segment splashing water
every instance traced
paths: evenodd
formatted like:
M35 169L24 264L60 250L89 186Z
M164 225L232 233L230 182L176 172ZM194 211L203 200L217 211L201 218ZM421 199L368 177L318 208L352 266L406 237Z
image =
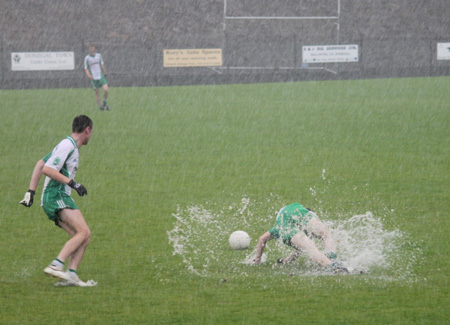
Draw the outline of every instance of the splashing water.
M325 181L326 179L325 175L326 171L324 168L322 171L322 180Z
M188 270L194 274L201 276L207 276L211 266L222 266L228 259L226 255L230 253L230 248L228 245L228 237L233 231L240 230L248 231L250 227L248 220L253 218L252 213L249 208L250 200L244 197L239 204L234 204L224 208L218 208L214 206L208 209L202 206L191 206L183 209L178 207L177 212L173 215L176 219L174 228L168 232L169 241L173 246L174 250L173 255L180 255Z
M409 270L416 263L415 256L421 252L417 251L413 254L406 254L405 244L406 236L404 233L397 229L389 231L384 228L381 219L376 217L370 212L366 212L365 214L355 215L348 219L344 219L333 221L327 223L332 232L333 237L336 239L340 258L348 265L354 268L361 269L377 274L381 277L392 276L396 278L403 278L412 276Z
M265 231L271 227L274 222L277 211L282 207L281 200L272 195L266 202L255 202L246 197L242 198L238 203L230 205L225 208L212 204L207 208L203 206L178 207L177 212L173 215L176 219L173 229L168 232L169 241L173 247L173 255L180 255L186 267L191 273L201 276L209 276L216 272L227 270L231 271L243 264L251 264L255 256L255 248L250 251L232 251L228 244L228 237L234 230L245 230L252 238L251 246L256 246L257 238ZM330 229L338 245L338 256L349 268L362 269L368 272L369 276L390 280L403 279L414 276L411 271L421 252L417 249L412 252L406 252L405 245L411 245L404 233L397 229L391 231L384 229L381 218L375 216L370 212L349 217L338 216L337 220L322 220ZM262 261L273 264L274 274L284 274L304 276L329 274L308 259L302 256L291 264L284 267L276 267L276 260L281 257L285 257L291 253L293 249L273 240L267 244ZM316 240L317 245L321 250L321 240ZM262 229L266 229L255 234L255 228Z

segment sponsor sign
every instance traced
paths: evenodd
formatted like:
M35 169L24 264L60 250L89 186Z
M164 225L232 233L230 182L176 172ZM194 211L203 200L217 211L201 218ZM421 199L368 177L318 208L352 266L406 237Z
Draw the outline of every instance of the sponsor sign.
M319 46L302 46L303 59L303 63L324 63L347 62L359 62L359 49L358 45L321 45Z
M437 43L437 60L450 60L450 43Z
M74 70L75 65L74 62L74 52L11 52L11 67L12 71L41 71L64 70Z
M164 49L164 67L203 67L222 66L222 49Z

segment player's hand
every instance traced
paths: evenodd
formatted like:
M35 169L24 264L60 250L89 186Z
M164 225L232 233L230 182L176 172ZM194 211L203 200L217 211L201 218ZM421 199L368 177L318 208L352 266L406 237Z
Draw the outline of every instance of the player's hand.
M72 178L68 184L71 188L75 189L79 196L82 196L87 195L87 190L82 184L76 183Z
M31 207L32 203L33 205L35 191L33 190L28 190L25 194L24 198L21 202L20 200L20 204L24 205L26 207Z

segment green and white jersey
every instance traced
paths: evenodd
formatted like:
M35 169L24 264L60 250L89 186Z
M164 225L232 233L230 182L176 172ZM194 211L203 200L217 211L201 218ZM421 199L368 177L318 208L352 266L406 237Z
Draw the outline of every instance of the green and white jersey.
M294 235L302 231L314 214L309 210L297 202L292 204L284 207L280 210L278 214L275 222L275 226L268 231L276 239L281 238L285 244L290 244L290 241Z
M50 157L51 157L52 153L47 154L44 158L41 159L46 163L47 162Z
M71 179L74 179L78 168L79 153L77 145L74 139L70 135L67 138L63 140L53 149L52 153L44 157L45 165L46 166L56 169L62 174ZM71 188L67 185L54 180L47 176L45 180L42 197L42 202L46 193L55 191L64 192L69 196L71 192Z
M84 68L89 70L90 73L94 80L99 80L104 77L102 72L101 65L104 65L103 59L101 55L102 54L96 53L94 56L88 55L85 57L84 62Z

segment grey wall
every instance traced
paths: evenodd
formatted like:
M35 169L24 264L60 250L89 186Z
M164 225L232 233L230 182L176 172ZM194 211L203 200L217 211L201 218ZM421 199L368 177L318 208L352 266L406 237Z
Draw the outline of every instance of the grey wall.
M450 61L436 61L436 42L450 42L450 6L447 0L341 0L339 20L241 20L224 18L224 0L170 0L164 1L120 0L0 0L0 88L79 87L90 86L81 66L89 43L94 42L103 56L109 72L108 82L112 86L196 84L201 83L258 82L321 79L336 79L449 75ZM227 16L336 16L338 0L227 0ZM25 72L11 71L11 52L39 52L43 51L74 51L76 67L74 71ZM163 50L170 48L223 48L224 67L218 72L208 68L163 68ZM337 44L358 44L360 48L360 60L356 63L315 64L307 67L324 69L303 69L301 51L303 45L328 45Z

